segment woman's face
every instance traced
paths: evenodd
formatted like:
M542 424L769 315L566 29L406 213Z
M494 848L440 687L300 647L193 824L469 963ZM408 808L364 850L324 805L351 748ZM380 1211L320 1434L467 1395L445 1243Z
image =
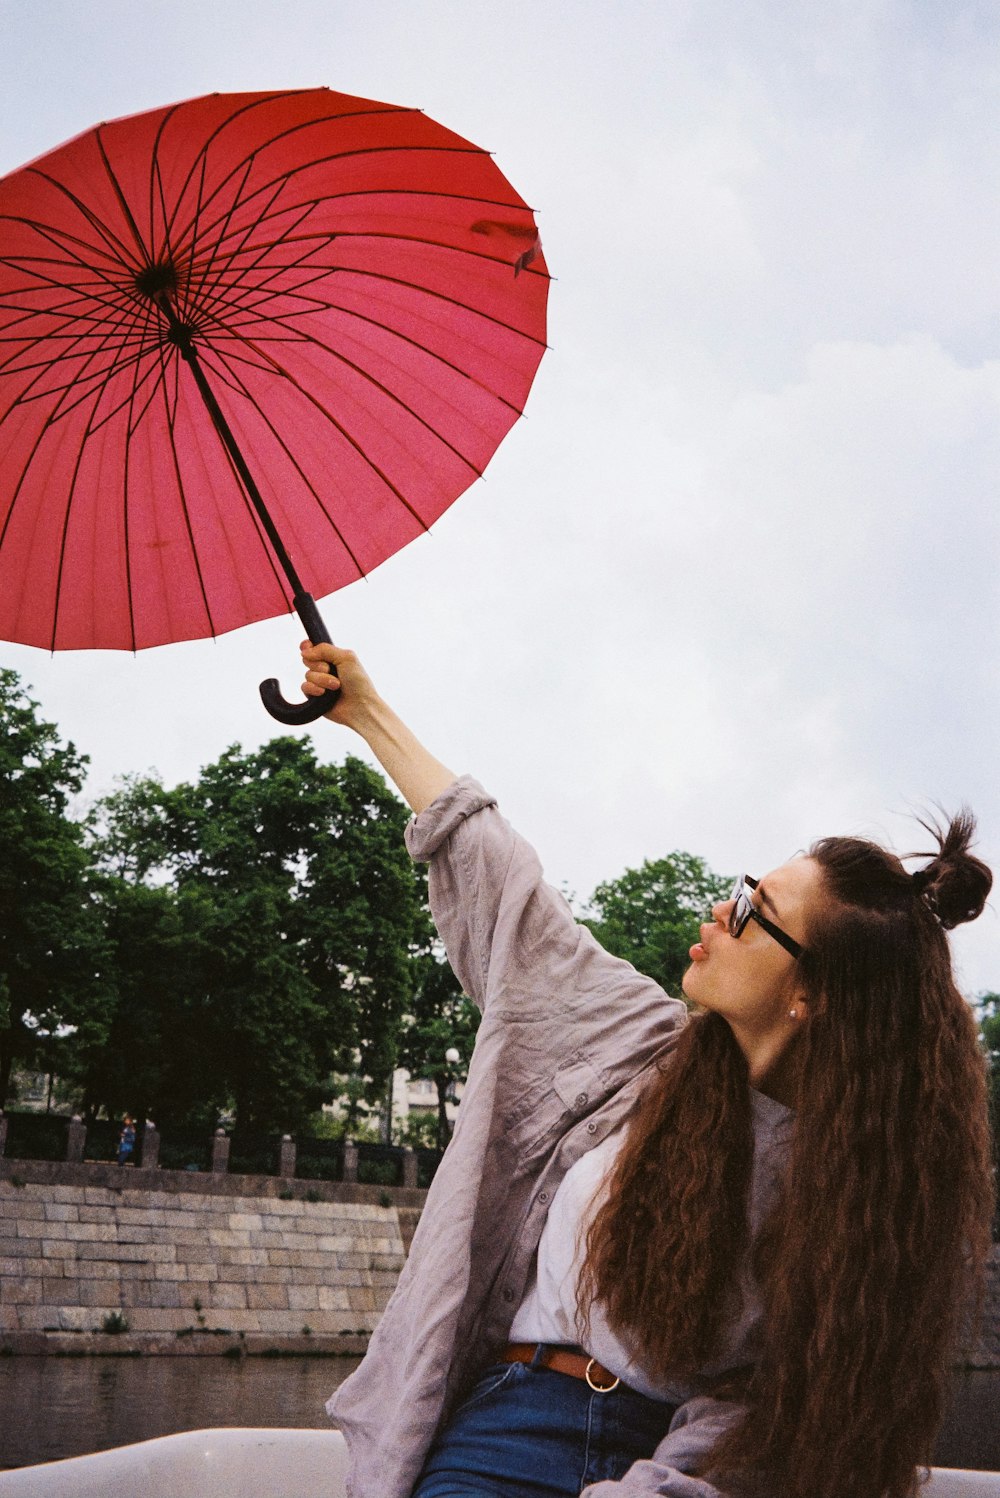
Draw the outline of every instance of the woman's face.
M754 919L749 920L738 939L729 935L728 924L734 901L729 899L712 906L712 920L701 925L701 940L690 949L691 963L681 985L686 996L700 1006L725 1017L741 1045L785 1032L790 1039L796 1023L789 1019L789 1008L800 1009L804 1002L798 961ZM816 862L801 856L763 876L751 896L756 910L805 948L811 913L823 899L822 874Z

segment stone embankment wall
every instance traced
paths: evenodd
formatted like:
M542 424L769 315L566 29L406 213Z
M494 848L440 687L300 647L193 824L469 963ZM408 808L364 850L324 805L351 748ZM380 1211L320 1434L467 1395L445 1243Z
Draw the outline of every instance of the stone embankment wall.
M356 1351L368 1338L396 1283L425 1192L237 1176L218 1177L126 1168L7 1161L0 1163L0 1347L33 1352L62 1334L59 1347L86 1333L89 1351L104 1319L119 1314L128 1324L128 1344L155 1351L223 1350L226 1334L250 1351L296 1339L315 1350ZM100 1338L124 1351L123 1336Z
M0 1351L147 1351L161 1353L302 1351L355 1353L363 1350L398 1278L426 1193L420 1190L125 1168L0 1160ZM968 1366L1000 1369L1000 1248L994 1250L984 1319L978 1344L965 1355ZM102 1320L119 1312L128 1322L128 1333L99 1335Z

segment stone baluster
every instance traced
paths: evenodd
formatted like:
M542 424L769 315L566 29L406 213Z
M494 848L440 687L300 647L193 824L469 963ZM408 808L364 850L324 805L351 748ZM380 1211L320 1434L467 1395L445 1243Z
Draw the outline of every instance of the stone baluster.
M158 1169L158 1162L160 1142L160 1135L155 1125L147 1119L144 1129L142 1144L142 1169Z
M345 1183L356 1183L358 1178L358 1165L359 1155L357 1147L353 1141L345 1139L343 1150L343 1174L342 1178Z
M224 1129L219 1126L214 1133L212 1144L211 1173L227 1173L229 1164L230 1140Z
M68 1126L67 1135L66 1160L73 1163L79 1163L83 1161L87 1130L80 1115L73 1114Z
M279 1155L279 1176L283 1178L294 1178L296 1169L296 1145L291 1135L286 1134L282 1136Z
M412 1146L403 1146L403 1186L407 1188L416 1188L418 1183L418 1163L416 1153Z
M6 1115L0 1109L0 1158L4 1156L6 1141L8 1124Z

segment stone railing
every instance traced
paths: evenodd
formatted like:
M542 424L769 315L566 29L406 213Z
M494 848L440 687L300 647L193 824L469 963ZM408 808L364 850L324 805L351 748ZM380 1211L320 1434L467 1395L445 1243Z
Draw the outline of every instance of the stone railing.
M335 1146L335 1159L328 1154L321 1178L352 1184L360 1182L409 1189L426 1186L432 1177L439 1157L438 1151L416 1150L410 1146L374 1146L346 1139ZM321 1147L329 1151L332 1141L303 1140L299 1142L286 1133L269 1152L274 1156L274 1168L262 1170L258 1167L240 1173L273 1175L291 1180L300 1173L300 1145L303 1155ZM230 1172L233 1140L221 1126L204 1145L205 1168L215 1175ZM66 1162L77 1164L89 1163L86 1159L88 1129L80 1115L74 1115L65 1121L65 1143L60 1157ZM161 1135L155 1125L147 1121L136 1143L136 1162L148 1170L160 1167ZM10 1117L0 1110L0 1157L28 1159L53 1158L52 1153L38 1153L29 1144L11 1152L7 1148ZM16 1115L19 1122L44 1118L49 1125L64 1122L45 1115ZM303 1167L300 1174L303 1179L317 1178L316 1170ZM182 1168L194 1171L202 1167L188 1164ZM109 1125L102 1126L106 1135Z

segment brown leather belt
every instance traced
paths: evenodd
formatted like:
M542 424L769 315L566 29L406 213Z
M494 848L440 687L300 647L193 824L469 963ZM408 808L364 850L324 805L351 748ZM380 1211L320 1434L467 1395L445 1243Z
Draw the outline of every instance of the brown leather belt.
M579 1348L544 1344L539 1355L539 1344L508 1343L501 1355L500 1362L513 1362L544 1367L585 1381L595 1393L608 1393L619 1385L620 1379Z

